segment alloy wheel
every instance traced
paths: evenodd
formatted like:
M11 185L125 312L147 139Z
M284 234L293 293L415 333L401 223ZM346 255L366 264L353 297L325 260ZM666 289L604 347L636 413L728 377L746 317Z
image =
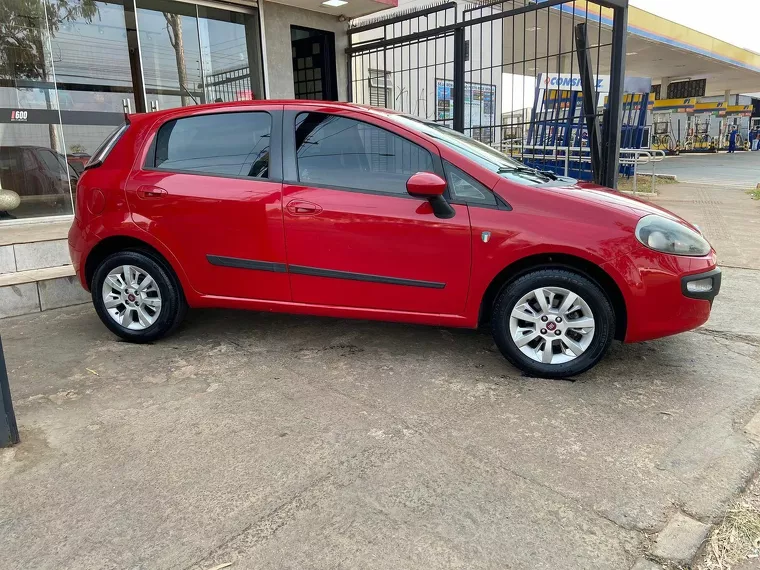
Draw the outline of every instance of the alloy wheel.
M580 296L562 287L542 287L530 291L517 302L511 312L509 326L512 339L520 351L533 360L545 364L561 364L572 361L586 352L592 341L596 325L593 314L587 302Z
M103 282L102 291L102 297L105 309L111 318L120 325L131 330L143 330L151 326L160 315L162 304L161 294L156 281L144 270L134 265L120 265L110 271Z

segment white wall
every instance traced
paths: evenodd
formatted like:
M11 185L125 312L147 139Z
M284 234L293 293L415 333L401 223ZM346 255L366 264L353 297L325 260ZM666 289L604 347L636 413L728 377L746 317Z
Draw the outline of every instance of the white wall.
M267 97L271 99L294 99L294 82L292 68L291 25L299 26L333 32L335 36L336 64L338 96L343 101L347 100L346 57L347 38L346 33L347 23L338 21L338 17L268 1L261 0L259 4L265 43L265 62L268 84Z

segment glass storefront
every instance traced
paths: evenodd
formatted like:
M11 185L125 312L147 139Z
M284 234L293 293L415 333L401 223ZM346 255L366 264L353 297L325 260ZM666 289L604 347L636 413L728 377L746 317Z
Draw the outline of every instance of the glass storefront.
M124 112L142 112L205 103L259 98L263 92L261 49L258 16L256 8L216 7L169 0L3 0L4 19L0 23L0 186L17 194L20 200L0 200L0 220L72 214L76 183L88 158L106 136L124 121ZM19 205L3 212L1 204Z

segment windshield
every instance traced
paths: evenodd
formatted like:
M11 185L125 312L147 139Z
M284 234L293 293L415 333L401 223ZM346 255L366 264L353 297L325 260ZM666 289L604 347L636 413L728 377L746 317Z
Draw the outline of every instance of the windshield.
M388 114L389 118L415 131L421 132L433 138L454 151L467 157L487 169L510 178L519 177L518 182L524 183L543 184L556 178L529 167L518 161L509 157L495 149L441 124L406 115L396 114Z

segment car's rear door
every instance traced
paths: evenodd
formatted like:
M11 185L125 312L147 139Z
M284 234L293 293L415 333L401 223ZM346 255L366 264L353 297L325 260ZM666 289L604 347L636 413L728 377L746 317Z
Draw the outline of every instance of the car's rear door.
M443 174L440 158L434 145L411 132L397 130L381 119L351 110L317 112L315 107L286 107L284 115L283 211L291 288L294 301L313 304L454 315L462 314L467 296L470 267L470 225L466 205L454 206L456 214L450 219L437 218L426 200L409 196L406 190L406 180L417 171L431 171Z
M285 248L281 206L281 105L258 106L179 114L157 127L143 167L133 171L126 188L133 220L161 241L180 261L192 286L202 294L229 297L274 300L290 300L290 295L285 263Z

